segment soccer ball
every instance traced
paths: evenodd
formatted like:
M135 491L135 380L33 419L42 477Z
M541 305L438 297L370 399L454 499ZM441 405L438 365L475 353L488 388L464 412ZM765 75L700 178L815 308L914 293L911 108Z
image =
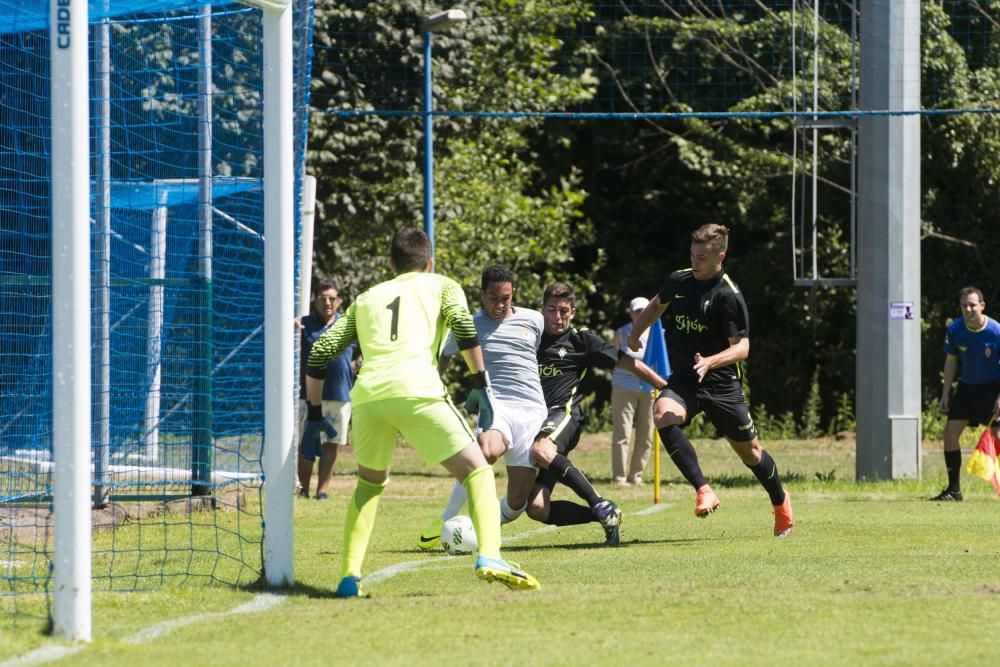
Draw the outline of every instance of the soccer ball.
M440 539L444 551L450 555L462 555L474 553L478 547L478 541L471 518L464 515L458 515L445 521L442 528Z

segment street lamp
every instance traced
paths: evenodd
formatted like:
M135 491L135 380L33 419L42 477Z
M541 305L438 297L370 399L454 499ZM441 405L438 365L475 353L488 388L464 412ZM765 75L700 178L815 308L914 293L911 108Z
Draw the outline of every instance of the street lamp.
M423 90L423 125L424 159L423 171L424 185L424 230L430 240L433 253L435 243L434 226L433 152L433 138L432 113L433 109L432 84L432 33L447 31L452 27L468 20L466 13L461 9L454 8L433 15L425 19L421 27L423 34L423 59L424 67Z

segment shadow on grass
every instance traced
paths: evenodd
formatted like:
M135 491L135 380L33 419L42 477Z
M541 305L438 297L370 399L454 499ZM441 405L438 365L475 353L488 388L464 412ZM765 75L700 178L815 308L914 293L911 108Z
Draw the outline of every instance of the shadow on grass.
M502 549L504 553L551 550L607 549L612 550L631 545L670 545L706 543L716 541L715 539L701 538L685 538L679 539L666 538L662 539L627 539L622 542L621 547L609 547L605 545L603 539L582 543L558 543L535 545L520 544L516 545L504 545ZM407 556L444 553L438 549L424 551L417 548L409 549L387 549L382 552ZM330 555L335 555L331 552L326 553Z
M298 582L288 587L275 588L268 586L262 579L252 584L241 586L240 589L248 592L259 593L270 593L275 595L291 597L304 597L312 599L339 599L336 595L336 582L329 588L320 588L309 584Z
M580 542L572 544L559 543L551 544L517 544L503 545L504 553L524 551L537 551L545 549L573 550L580 549L608 549L613 550L620 547L610 547L604 544L604 540L600 539L592 542ZM718 541L714 538L685 538L681 539L666 538L658 540L625 539L620 546L651 544L695 544L713 542ZM427 551L414 547L410 549L386 549L380 550L381 553L394 554L405 556L436 555L445 553L438 547ZM330 556L338 555L337 552L327 551L319 554ZM571 526L564 526L565 529Z
M603 549L613 552L622 548L633 545L639 546L644 545L671 545L707 543L717 541L716 539L688 538L677 539L666 538L662 539L625 539L619 547L609 547L604 544L603 540L585 543L529 545L512 545L503 547L503 553L555 550Z
M760 485L759 481L751 474L742 475L730 474L721 474L719 475L705 475L712 487L723 488L743 488L756 487ZM779 467L782 483L796 483L813 480L813 477L807 477L801 473L791 472L781 472ZM680 478L661 479L661 487L670 485L685 486L687 482ZM603 479L598 478L594 481L610 483L611 478Z

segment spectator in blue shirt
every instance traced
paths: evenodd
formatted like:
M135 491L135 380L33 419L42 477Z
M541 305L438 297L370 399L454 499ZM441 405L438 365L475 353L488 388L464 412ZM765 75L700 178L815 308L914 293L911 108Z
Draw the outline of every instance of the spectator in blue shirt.
M961 454L959 439L964 428L989 423L995 437L1000 435L1000 323L985 315L985 303L982 292L973 286L960 290L959 299L962 316L948 324L944 348L946 355L943 374L943 384L939 407L948 417L944 431L944 454L949 486L931 500L939 501L963 501L960 486ZM950 390L958 372L958 385L953 398Z
M357 347L355 343L339 356L330 361L324 385L322 407L323 415L338 432L331 440L320 444L320 451L299 451L298 464L298 480L300 488L299 495L308 499L314 462L319 459L316 494L316 500L326 500L339 445L346 445L351 412L350 393L360 360L354 358ZM301 319L300 404L300 414L304 420L306 413L305 396L305 370L312 345L324 331L333 326L341 314L339 310L342 303L338 288L331 282L321 282L314 288L311 312Z

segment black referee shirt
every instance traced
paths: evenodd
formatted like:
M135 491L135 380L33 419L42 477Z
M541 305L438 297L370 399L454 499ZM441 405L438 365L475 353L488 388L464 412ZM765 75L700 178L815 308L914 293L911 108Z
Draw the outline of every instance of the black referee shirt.
M548 409L563 408L568 412L580 402L582 395L578 390L581 381L590 368L612 369L624 353L588 329L571 328L559 336L543 334L538 354L540 380Z
M699 353L704 357L716 354L730 347L729 337L749 337L748 313L745 301L737 286L723 270L706 281L695 280L691 268L672 272L659 290L660 304L667 304L665 333L672 373L675 379L697 382L697 376L694 371L694 354ZM709 371L702 383L730 382L739 378L740 371L738 363Z

